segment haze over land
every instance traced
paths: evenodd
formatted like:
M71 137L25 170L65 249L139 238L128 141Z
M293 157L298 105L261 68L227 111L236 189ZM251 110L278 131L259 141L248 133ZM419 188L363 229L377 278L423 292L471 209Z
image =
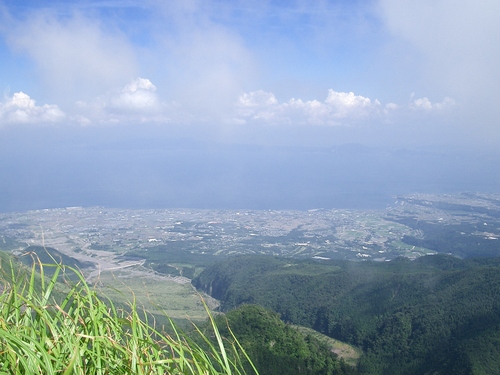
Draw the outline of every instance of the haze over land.
M500 181L498 107L500 6L497 1L423 1L413 4L390 0L346 2L324 1L314 3L258 1L128 1L21 2L0 0L0 85L4 94L0 101L0 212L71 206L96 206L138 208L166 208L173 207L250 209L381 208L393 202L394 195L413 193L497 192Z

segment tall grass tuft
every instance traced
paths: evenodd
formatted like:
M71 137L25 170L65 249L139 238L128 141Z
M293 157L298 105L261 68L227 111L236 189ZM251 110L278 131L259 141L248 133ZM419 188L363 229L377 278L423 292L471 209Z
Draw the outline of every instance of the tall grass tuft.
M235 338L230 344L221 338L212 316L207 307L207 311L216 340L203 335L202 330L195 330L200 337L197 341L181 333L170 320L169 333L154 327L154 319L147 312L139 310L134 298L127 309L119 308L111 301L99 296L95 289L88 285L79 271L60 265L36 265L23 276L11 263L1 269L10 273L4 276L4 285L0 289L0 374L172 374L228 374L241 375L245 373L239 356L229 354L241 352L241 348ZM77 276L78 282L66 285L62 294L58 289L59 281L67 272ZM46 280L43 267L55 267L55 272ZM200 340L205 343L203 348L195 342Z

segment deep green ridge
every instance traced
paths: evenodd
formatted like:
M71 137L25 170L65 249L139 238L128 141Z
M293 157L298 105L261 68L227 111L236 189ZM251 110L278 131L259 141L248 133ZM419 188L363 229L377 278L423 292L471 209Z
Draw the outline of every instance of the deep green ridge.
M194 285L221 300L223 310L228 311L244 303L259 304L280 314L283 320L315 329L320 332L362 348L365 354L360 358L359 371L364 374L500 374L500 258L469 259L465 260L443 255L420 257L414 261L402 258L387 263L334 261L318 262L266 257L236 257L208 268L192 281Z
M227 337L236 336L257 369L261 375L290 375L294 374L325 375L345 375L358 373L355 368L347 365L341 360L324 344L314 337L300 333L297 329L283 322L277 314L258 305L243 305L224 316L217 316L216 321L222 336Z

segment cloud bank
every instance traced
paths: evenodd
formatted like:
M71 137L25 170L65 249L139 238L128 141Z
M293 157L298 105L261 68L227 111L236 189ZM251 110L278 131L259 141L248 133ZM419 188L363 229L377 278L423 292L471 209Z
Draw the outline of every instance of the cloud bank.
M428 113L432 112L444 114L443 111L452 107L455 103L453 99L445 97L442 102L433 103L426 97L414 99L407 105L398 105L394 103L388 103L384 105L377 99L373 100L369 98L349 92L339 92L329 89L327 96L323 101L315 100L305 100L293 98L281 104L274 94L260 90L243 94L239 97L237 106L240 122L255 122L272 124L346 126L364 124L368 125L382 121L387 121L396 115L409 114L410 110L422 110Z
M432 103L427 97L412 99L408 105L398 105L394 103L383 104L379 101L349 92L338 92L330 88L324 101L292 98L280 103L273 93L259 90L241 94L229 114L234 116L226 118L226 122L234 125L255 123L267 125L347 126L354 125L363 125L368 126L381 121L387 121L397 115L409 114L410 110L416 112L444 114L455 105L454 99L446 97L440 102ZM0 123L6 124L19 123L58 123L65 119L69 123L77 123L81 125L100 124L110 124L158 123L168 125L175 119L177 123L186 123L197 114L188 112L172 103L161 102L157 94L157 88L148 78L136 78L120 89L112 90L87 102L81 101L77 102L77 111L69 117L56 105L37 106L35 100L23 92L16 93L4 103L0 103ZM214 116L207 121L219 121L220 117Z
M217 133L234 131L230 127L244 124L347 127L352 126L376 127L381 123L397 124L401 129L421 121L422 141L427 137L423 130L432 126L444 128L443 133L452 130L468 141L475 132L479 141L486 139L500 142L500 132L496 123L500 110L498 99L500 46L496 40L500 27L500 3L489 0L457 4L451 0L424 1L415 3L387 0L368 2L345 2L325 1L312 5L299 1L285 3L238 1L112 1L71 4L52 2L42 5L5 6L0 16L1 50L6 56L4 73L0 72L0 84L34 96L41 103L52 103L66 116L65 121L84 125L146 123L211 125ZM15 114L3 105L1 121L6 124L36 118L27 108Z
M44 10L30 12L24 19L16 19L10 18L5 20L6 39L11 48L18 53L29 57L33 62L41 83L47 88L45 92L51 98L67 105L79 99L86 99L98 95L137 74L137 66L136 55L133 47L122 32L115 27L100 20L77 12L68 17L59 15L56 11Z
M125 86L118 97L113 98L113 107L136 110L147 110L155 108L158 104L158 100L155 93L157 89L149 79L137 78Z
M42 106L37 106L35 100L31 99L30 96L22 92L16 92L11 98L7 98L6 103L0 103L0 128L2 125L17 124L58 123L65 118L64 112L60 110L58 106L46 104Z
M132 124L135 122L159 122L168 123L169 119L166 117L169 111L168 106L161 103L156 92L158 88L148 79L139 77L131 81L121 89L114 89L87 102L83 101L77 102L77 112L74 119L81 124L86 125L93 124L114 123Z
M500 58L500 45L497 40L500 33L500 2L492 0L464 1L458 2L451 0L424 0L416 2L393 0L379 0L380 16L385 28L390 32L392 42L400 41L407 52L411 49L418 60L413 73L427 90L427 93L443 92L452 97L461 104L462 110L461 116L466 116L466 121L477 123L496 122L500 109L498 105L498 87L500 83L500 70L497 65ZM421 102L417 107L428 107L427 103Z
M440 110L444 110L451 107L455 105L455 100L449 97L445 97L442 102L433 103L426 97L414 99L410 106L411 108L419 110L420 109L426 111Z

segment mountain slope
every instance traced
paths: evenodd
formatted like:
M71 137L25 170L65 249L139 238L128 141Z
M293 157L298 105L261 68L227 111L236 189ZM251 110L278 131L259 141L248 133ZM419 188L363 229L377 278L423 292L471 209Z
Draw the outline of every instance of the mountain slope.
M361 347L366 354L360 360L359 371L369 374L468 374L495 373L500 367L500 349L498 335L500 324L500 268L498 259L466 260L438 255L415 260L399 259L388 263L331 261L322 263L263 257L243 257L231 259L208 268L193 281L194 285L221 300L222 310L229 310L243 303L256 303L278 312L285 321L310 327L330 336Z

